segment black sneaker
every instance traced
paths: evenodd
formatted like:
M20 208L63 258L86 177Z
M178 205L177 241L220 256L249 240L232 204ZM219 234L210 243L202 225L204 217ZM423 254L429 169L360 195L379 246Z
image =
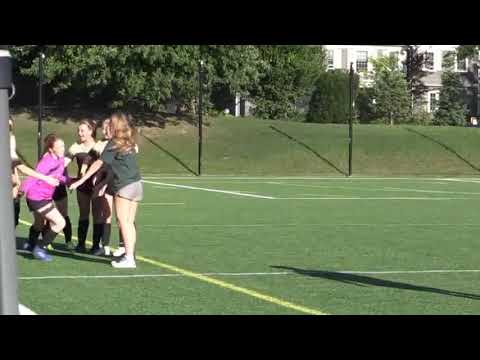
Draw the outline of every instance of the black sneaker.
M104 248L96 248L98 249L91 249L95 251L92 251L92 253L94 256L104 256L106 255L105 252Z
M87 251L85 245L78 244L75 248L75 252L82 253L86 253Z
M100 247L99 246L95 246L91 248L90 248L88 252L88 253L94 255L99 249L100 251Z

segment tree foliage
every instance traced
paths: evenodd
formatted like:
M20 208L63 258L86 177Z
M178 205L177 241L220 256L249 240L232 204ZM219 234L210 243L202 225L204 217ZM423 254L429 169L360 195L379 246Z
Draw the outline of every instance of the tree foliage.
M41 49L34 45L13 46L12 51L16 61L16 70L21 76L37 80L38 72L38 55L40 50L44 51L46 58L44 66L45 82L57 97L69 95L89 103L96 102L113 108L131 106L156 111L163 109L170 102L194 112L198 89L198 64L201 59L205 62L204 70L206 75L205 96L208 105L213 87L224 88L233 95L237 93L256 101L258 114L267 118L287 117L295 111L295 100L309 93L318 74L323 71L323 51L322 47L296 46L216 45L47 45Z
M410 102L407 82L403 74L398 68L397 59L392 56L388 57L381 57L372 60L374 67L374 81L373 90L376 102L375 107L375 114L377 118L386 120L390 125L394 125L395 122L400 123L407 121L410 113Z

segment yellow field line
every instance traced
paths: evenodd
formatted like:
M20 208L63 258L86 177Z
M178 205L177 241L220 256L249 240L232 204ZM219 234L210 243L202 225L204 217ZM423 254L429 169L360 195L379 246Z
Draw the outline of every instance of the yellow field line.
M237 292L286 308L292 309L300 312L312 315L329 315L323 312L287 301L246 288L235 285L225 281L219 280L209 276L204 275L172 265L154 260L141 256L136 256L137 259L144 262L189 277L212 284L219 286L219 287ZM20 223L26 226L31 226L32 224L23 220L19 220ZM78 237L72 236L72 238L78 241ZM88 240L87 243L92 244Z

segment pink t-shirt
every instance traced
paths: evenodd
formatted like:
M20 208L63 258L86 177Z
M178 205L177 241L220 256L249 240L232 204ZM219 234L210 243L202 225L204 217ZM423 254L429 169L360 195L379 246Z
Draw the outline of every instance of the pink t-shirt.
M21 184L21 191L25 193L27 199L36 201L43 200L52 200L55 189L56 188L43 181L30 176ZM35 170L43 175L50 176L57 179L64 184L67 182L67 178L64 174L65 168L64 157L58 158L55 157L49 153L46 153L41 159Z

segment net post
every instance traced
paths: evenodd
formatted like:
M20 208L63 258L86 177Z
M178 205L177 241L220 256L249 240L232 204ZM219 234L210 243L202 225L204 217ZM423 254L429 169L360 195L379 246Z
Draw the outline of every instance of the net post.
M203 132L203 69L204 61L200 59L198 68L199 86L199 98L198 121L198 176L201 176L202 166L202 149L203 135L202 130Z
M0 315L18 315L19 311L18 302L18 291L16 261L16 240L15 235L12 196L10 145L9 127L8 123L9 117L9 100L8 91L12 86L12 63L10 54L8 50L8 46L0 46L0 203L2 207L0 221Z
M353 86L354 76L353 61L350 65L349 78L349 155L348 176L352 176L352 167L353 145Z

